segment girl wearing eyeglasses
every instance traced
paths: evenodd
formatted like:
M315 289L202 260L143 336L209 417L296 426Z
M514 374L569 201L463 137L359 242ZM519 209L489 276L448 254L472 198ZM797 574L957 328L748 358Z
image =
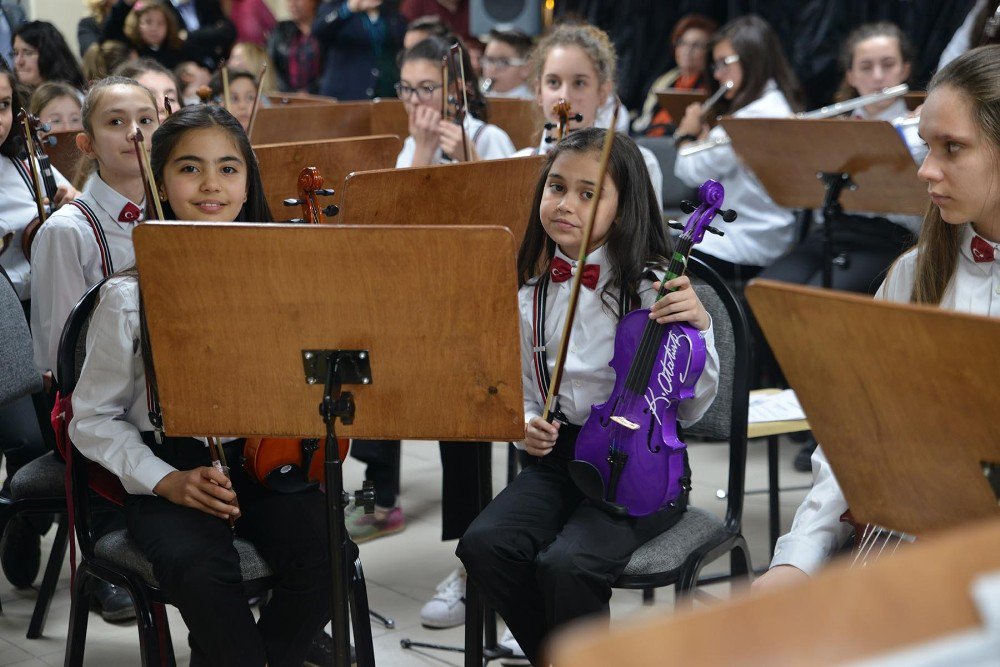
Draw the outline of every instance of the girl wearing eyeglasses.
M694 251L738 288L789 250L795 241L794 215L791 210L780 207L774 202L754 175L739 159L731 145L723 145L685 156L679 153L675 166L675 175L686 184L696 187L709 178L720 181L726 188L726 203L740 214L739 222L726 228L725 236L711 235ZM733 84L710 113L714 115L728 114L737 117L787 117L799 110L797 81L783 53L781 45L771 26L758 16L750 15L735 20L722 27L712 42L712 73L720 85ZM675 142L679 149L696 140L722 138L727 134L720 125L710 130L702 120L703 110L701 104L691 104L675 133Z
M450 43L440 38L432 37L420 42L404 52L400 60L401 76L396 88L397 95L403 102L409 117L409 134L397 159L396 168L423 166L461 161L489 160L510 157L516 150L508 135L498 127L486 123L486 104L480 93L479 83L467 55L463 57L466 80L466 89L462 99L455 99L456 87L451 79L450 67L446 107L449 116L454 113L456 105L468 100L468 107L462 125L442 116L442 105L444 80L441 63L448 56Z

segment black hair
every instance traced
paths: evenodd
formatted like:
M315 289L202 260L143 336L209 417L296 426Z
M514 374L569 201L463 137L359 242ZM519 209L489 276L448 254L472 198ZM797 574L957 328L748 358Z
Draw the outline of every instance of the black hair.
M230 112L219 106L198 104L182 108L168 117L153 134L150 160L155 181L162 184L166 162L183 136L190 131L219 128L227 132L237 144L247 168L247 199L234 222L273 222L273 217L265 196L258 163L248 138L241 124ZM175 215L168 201L162 201L164 216L168 219L174 219Z
M260 95L260 86L256 76L247 70L239 69L228 69L228 81L231 84L237 80L244 78L250 80ZM212 91L213 99L221 104L222 98L224 91L221 71L216 71L210 79L209 86Z
M81 68L61 33L53 24L45 21L31 21L20 26L12 33L12 39L19 37L39 52L38 65L40 75L43 81L65 81L82 91L86 89L86 83Z
M793 110L798 111L802 109L799 83L783 52L782 45L772 27L761 16L747 15L731 21L723 26L712 40L712 49L722 41L728 41L739 58L743 73L743 81L727 108L723 99L719 103L724 112L731 114L762 97L768 80L774 80Z
M451 47L455 42L462 46L462 60L466 82L466 96L468 100L468 112L474 117L483 122L488 122L488 114L486 100L482 95L477 74L473 68L468 50L462 45L461 40L450 41L439 37L429 37L400 54L398 63L400 70L406 62L417 60L427 60L438 65L448 56ZM461 73L449 67L449 95L452 89L451 82L458 80Z
M26 102L14 71L9 68L4 59L0 57L0 76L6 76L11 87L12 93L10 110L12 115L12 121L6 137L0 146L0 155L12 158L18 158L23 151L23 139L21 134L18 130L16 119L17 114Z
M488 34L487 41L491 41L495 40L503 43L509 46L515 50L520 58L526 58L530 53L534 45L533 38L521 31L517 30L500 30L492 29Z
M671 251L671 244L665 233L660 211L644 159L635 142L626 136L615 134L607 171L618 192L618 208L605 245L612 276L601 296L608 310L617 316L617 294L622 291L634 308L641 302L637 291L649 264L664 264ZM553 162L564 152L592 154L598 160L605 140L606 130L592 127L573 132L557 144L550 154L537 183L528 225L517 258L518 287L529 283L546 270L555 253L556 244L546 233L541 223L539 209Z

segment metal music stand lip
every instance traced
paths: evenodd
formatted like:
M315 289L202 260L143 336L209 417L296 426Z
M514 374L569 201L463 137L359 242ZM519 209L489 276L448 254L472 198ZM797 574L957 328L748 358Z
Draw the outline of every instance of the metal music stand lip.
M513 235L506 228L475 226L368 226L151 222L135 230L136 261L142 286L166 432L172 435L326 437L327 502L332 552L332 609L336 665L349 664L348 597L349 563L357 549L346 536L341 461L335 453L338 418L343 438L512 441L523 435L523 412ZM359 628L368 628L367 599L361 600L353 619L360 665L375 665L370 630L359 638ZM347 394L341 390L346 381L358 381ZM323 421L317 420L316 400L321 400ZM466 657L481 655L481 642ZM363 578L354 595L364 597ZM400 299L402 275L408 296ZM435 363L414 364L413 359L433 359Z

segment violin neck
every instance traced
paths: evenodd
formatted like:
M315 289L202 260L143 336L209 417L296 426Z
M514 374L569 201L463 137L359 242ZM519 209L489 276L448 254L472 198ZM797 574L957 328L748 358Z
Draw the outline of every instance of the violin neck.
M687 261L693 246L692 239L688 234L684 234L677 238L677 244L672 256L663 281L664 285L668 281L681 276L685 274L687 266ZM661 286L658 298L662 297L669 291L665 287Z
M39 171L42 176L43 188L46 196L53 203L57 187L52 167L48 156L44 152L37 155Z

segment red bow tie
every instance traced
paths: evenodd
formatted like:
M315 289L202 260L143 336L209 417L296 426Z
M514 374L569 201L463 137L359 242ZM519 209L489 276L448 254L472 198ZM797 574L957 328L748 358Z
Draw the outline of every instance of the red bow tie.
M568 280L573 274L574 269L569 263L558 257L554 257L551 265L550 272L551 278L554 283L559 283ZM600 274L600 266L596 264L585 264L581 278L581 283L589 289L595 290Z
M130 202L123 207L118 216L118 222L133 223L140 221L141 216L141 208Z
M994 246L978 235L974 235L971 241L971 252L974 259L977 263L994 261Z

